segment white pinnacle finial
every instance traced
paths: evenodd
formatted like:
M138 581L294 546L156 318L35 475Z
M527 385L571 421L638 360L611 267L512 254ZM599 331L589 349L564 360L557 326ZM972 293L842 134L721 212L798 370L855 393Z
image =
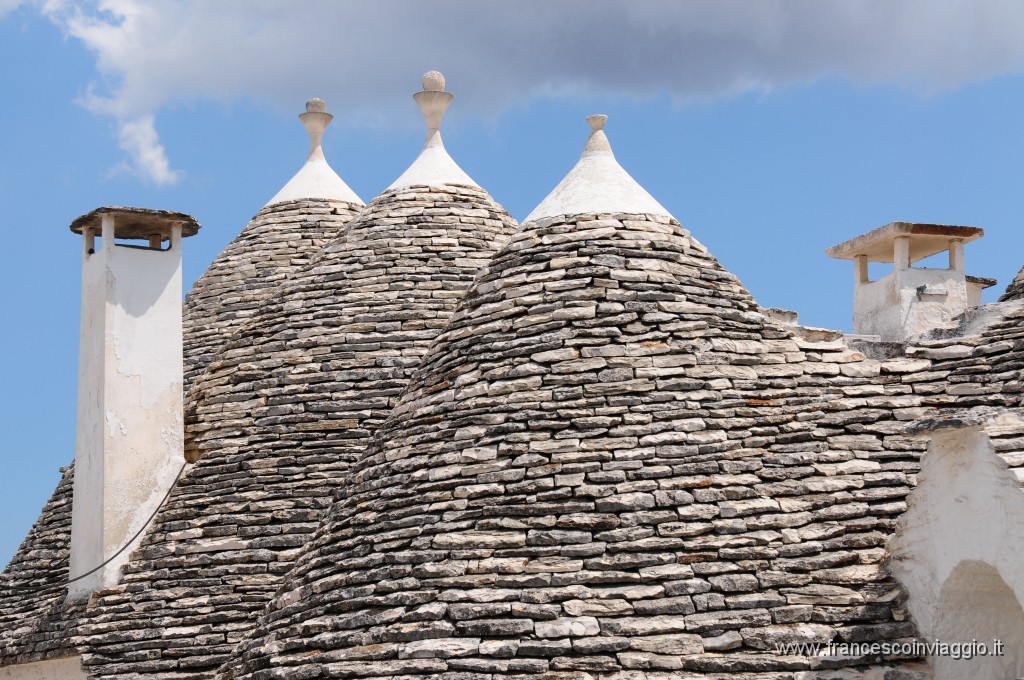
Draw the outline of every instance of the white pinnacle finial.
M314 98L306 101L306 112L299 116L310 137L311 143L310 156L312 156L320 146L324 131L333 119L333 115L326 112L326 105L324 101L318 98Z
M422 80L423 91L414 94L414 98L426 120L427 130L426 140L429 146L433 137L437 137L437 143L440 143L439 129L444 114L454 97L452 93L444 92L445 82L444 75L437 71L429 71L423 75Z
M609 142L603 130L609 116L602 114L590 114L586 119L591 129L591 133L585 145L582 156L585 156L597 153L604 153L614 156Z
M270 205L281 202L305 199L328 199L344 201L361 205L362 201L333 170L327 162L321 145L323 134L334 117L326 111L326 103L317 97L306 101L306 111L298 116L310 137L310 148L306 162L299 172L265 205Z
M444 91L446 78L439 71L429 71L422 76L423 91L415 93L413 96L425 119L427 131L424 146L418 158L388 189L395 189L418 185L439 186L450 184L476 186L475 182L451 159L444 147L440 131L440 126L444 114L454 97L452 93Z

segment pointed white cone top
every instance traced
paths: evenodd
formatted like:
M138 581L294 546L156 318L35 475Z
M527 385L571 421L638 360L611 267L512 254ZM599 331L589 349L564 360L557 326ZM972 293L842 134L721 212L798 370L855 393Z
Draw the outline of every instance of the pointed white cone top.
M463 171L448 154L444 146L439 128L444 114L455 95L444 91L445 83L444 75L436 71L425 73L422 80L423 90L413 95L426 120L427 130L425 143L421 152L412 165L386 189L389 191L416 185L437 186L452 184L478 186L476 182Z
M586 213L618 213L653 214L671 217L670 213L662 206L623 169L616 160L603 128L607 119L606 115L591 115L586 118L592 130L579 160L570 172L542 202L525 218L524 223L548 217Z
M304 165L292 178L264 207L277 203L305 199L328 199L348 202L360 205L365 204L343 180L339 177L326 161L321 144L323 133L334 116L326 112L324 102L319 99L311 99L306 104L306 112L299 116L309 135L311 142L310 152Z

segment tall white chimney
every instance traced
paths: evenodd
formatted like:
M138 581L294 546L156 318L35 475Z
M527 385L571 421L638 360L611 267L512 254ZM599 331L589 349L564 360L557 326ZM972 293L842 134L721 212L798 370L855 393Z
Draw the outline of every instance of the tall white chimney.
M98 589L113 586L139 538L132 540L159 506L183 465L182 290L181 239L198 233L199 226L195 219L183 213L121 207L102 207L73 221L71 230L82 235L82 296L76 448L73 498L69 598L81 598Z

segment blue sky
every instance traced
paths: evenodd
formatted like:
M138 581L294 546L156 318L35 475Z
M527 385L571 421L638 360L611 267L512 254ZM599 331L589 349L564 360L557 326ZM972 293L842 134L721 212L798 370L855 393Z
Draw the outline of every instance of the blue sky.
M424 70L442 69L456 98L444 121L450 155L518 219L524 217L574 164L587 134L586 114L608 113L607 132L621 164L736 274L763 305L799 310L803 324L850 329L853 267L824 257L824 248L893 220L975 225L986 229L986 238L967 247L968 272L1000 279L987 298L992 301L1024 263L1024 131L1024 7L1018 3L925 0L613 2L603 0L493 4L445 0L435 3L255 2L0 0L0 196L6 257L0 271L0 348L8 366L0 386L0 502L5 520L0 531L0 564L10 558L73 456L80 277L78 239L67 230L72 218L101 205L132 205L190 212L205 226L199 236L186 241L186 287L302 164L308 141L296 118L308 97L322 97L335 117L323 143L330 163L367 202L397 177L414 158L422 141L422 121L411 99Z

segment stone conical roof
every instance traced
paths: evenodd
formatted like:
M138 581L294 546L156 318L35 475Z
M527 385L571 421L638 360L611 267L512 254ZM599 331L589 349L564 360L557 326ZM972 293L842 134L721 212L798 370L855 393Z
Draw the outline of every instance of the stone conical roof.
M655 213L581 212L538 218L525 224L481 274L421 364L412 383L354 468L331 511L265 614L255 634L222 670L221 678L310 677L370 678L452 674L494 678L549 673L576 678L680 677L680 671L717 677L779 678L810 667L811 659L777 653L776 643L905 637L916 633L900 611L901 589L882 568L885 538L921 446L889 432L890 451L871 433L860 440L856 424L883 418L890 412L844 403L863 412L851 417L832 404L878 393L879 366L837 340L809 341L763 315L747 291L673 218Z
M346 230L261 304L260 309L231 340L194 385L187 422L188 449L197 461L172 494L127 568L120 587L96 599L88 643L95 654L90 670L97 677L160 677L212 673L256 619L330 503L332 493L368 439L390 411L420 359L480 269L515 229L515 222L481 187L463 184L461 175L435 178L436 184L389 189L373 200ZM159 650L159 663L146 654L126 659L120 632L131 630L131 648ZM175 638L179 633L190 642L183 648Z
M365 206L327 164L320 142L324 130L332 118L321 99L307 101L306 113L299 115L311 138L310 158L296 176L263 208L225 249L195 283L186 297L183 314L184 372L186 392L228 339L248 320L257 313L266 297L296 270L302 267Z

